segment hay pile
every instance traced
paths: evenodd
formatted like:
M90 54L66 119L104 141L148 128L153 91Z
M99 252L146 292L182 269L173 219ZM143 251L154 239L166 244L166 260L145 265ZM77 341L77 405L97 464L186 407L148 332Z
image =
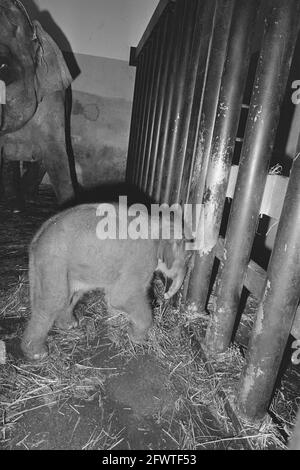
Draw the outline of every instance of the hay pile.
M246 423L238 431L228 416L224 396L219 394L222 389L228 397L233 396L244 360L238 348L234 346L215 362L210 362L210 368L202 362L199 351L193 349L191 341L200 340L205 330L207 317L199 316L193 312L163 301L154 307L155 323L146 345L134 345L127 336L128 320L121 312L108 312L103 295L98 292L85 297L76 309L76 314L80 319L81 328L70 332L58 332L54 327L48 341L51 356L40 364L31 364L9 353L7 364L0 366L0 435L2 446L8 446L14 435L16 427L23 417L42 407L57 407L69 401L72 407L73 400L80 400L84 403L97 399L101 408L106 379L123 372L119 364L125 364L141 355L155 355L159 363L168 373L167 387L173 390L177 397L173 411L160 409L154 417L156 423L162 425L163 431L178 449L236 449L248 447L255 449L268 448L286 448L275 426L269 419L258 429ZM28 283L25 273L18 284L0 305L1 316L17 322L19 326L12 332L2 334L2 339L16 347L24 326L23 320L29 313ZM111 419L105 427L91 435L83 447L87 449L97 448L112 449L122 441L120 430L113 429ZM93 360L105 345L112 349L111 364L95 367ZM160 298L164 287L158 283L159 288L156 292ZM214 421L209 426L206 414Z
M96 292L84 297L76 309L76 314L80 320L80 329L69 332L58 331L54 328L48 338L50 355L43 363L34 364L26 362L19 352L19 343L26 319L30 313L27 267L27 245L38 226L55 211L52 196L46 191L41 196L42 202L25 215L18 218L7 216L0 233L2 247L1 260L5 267L0 276L0 338L6 345L7 357L0 366L0 447L9 448L14 442L14 448L38 448L45 437L41 435L29 447L25 428L23 434L18 433L25 418L32 417L37 410L53 410L57 415L67 402L78 417L72 427L72 437L80 425L81 411L85 405L96 401L101 415L107 381L123 372L124 366L142 356L154 356L167 376L165 387L175 399L172 407L163 407L155 412L152 419L175 449L238 449L242 448L261 449L286 449L286 442L279 429L269 416L258 429L249 423L235 421L231 413L232 408L229 401L233 397L244 361L243 351L234 345L216 361L205 362L199 344L204 336L208 318L177 304L163 301L164 284L158 278L154 283L154 326L145 345L134 345L127 336L128 320L121 312L108 312L103 293ZM123 442L123 430L115 426L116 413L112 413L92 429L81 448L86 449L114 449ZM294 418L294 400L287 401L287 394L280 389L276 395L271 408L273 415L283 423L285 433L289 436ZM247 328L251 323L251 315L246 321ZM6 213L0 204L0 215ZM109 350L109 361L102 359L107 356Z

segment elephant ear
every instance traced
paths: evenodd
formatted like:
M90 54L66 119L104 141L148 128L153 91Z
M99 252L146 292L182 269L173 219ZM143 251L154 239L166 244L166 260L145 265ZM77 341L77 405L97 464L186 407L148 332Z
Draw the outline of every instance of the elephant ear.
M36 73L35 77L37 98L39 102L47 95L51 94L57 91L63 90L69 87L73 80L63 57L62 53L53 39L47 34L38 21L34 20L33 23L35 30L35 36L38 46L36 54Z

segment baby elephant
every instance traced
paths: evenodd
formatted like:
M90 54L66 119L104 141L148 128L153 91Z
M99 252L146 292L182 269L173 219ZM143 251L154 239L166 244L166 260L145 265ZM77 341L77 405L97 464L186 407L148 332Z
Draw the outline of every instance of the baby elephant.
M65 211L53 217L44 224L35 236L31 244L29 254L29 271L31 316L24 333L21 346L24 353L29 359L40 360L47 356L46 337L54 322L59 328L69 329L78 325L73 313L73 307L85 292L101 288L105 290L108 305L129 314L130 324L129 335L134 342L142 342L152 323L152 312L147 295L154 271L159 270L173 281L165 297L170 298L179 290L185 275L189 252L185 250L185 240L165 239L161 238L162 215L159 222L159 236L155 239L150 238L150 217L146 210L140 214L140 220L149 227L147 239L135 239L123 237L100 239L98 229L97 204L86 204ZM114 204L116 217L112 224L118 230L121 223L118 205ZM128 217L126 229L130 221Z

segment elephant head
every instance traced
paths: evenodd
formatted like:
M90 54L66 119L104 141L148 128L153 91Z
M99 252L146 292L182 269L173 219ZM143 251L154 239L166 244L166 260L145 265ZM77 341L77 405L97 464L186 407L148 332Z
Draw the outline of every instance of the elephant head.
M6 103L0 106L0 137L5 134L19 130L32 118L36 111L38 105L46 95L68 87L72 80L62 55L57 45L43 29L38 21L31 21L23 5L19 0L0 0L0 80L6 84Z

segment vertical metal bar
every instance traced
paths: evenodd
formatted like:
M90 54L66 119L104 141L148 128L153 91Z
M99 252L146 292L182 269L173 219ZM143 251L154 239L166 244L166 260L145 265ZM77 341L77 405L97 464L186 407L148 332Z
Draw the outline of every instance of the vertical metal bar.
M280 114L280 107L284 94L298 31L300 4L297 0L272 0L267 18L262 48L259 59L241 156L239 172L227 230L224 250L225 260L221 264L217 284L217 299L216 308L206 333L206 346L213 352L222 352L227 348L230 342L237 312L245 274L249 260L258 220L261 202Z
M293 323L300 297L300 155L298 154L293 164L281 217L279 224L276 238L269 265L263 298L259 306L255 323L253 328L247 356L247 364L242 374L239 390L239 407L243 413L250 418L261 418L265 413L269 404L283 355Z
M203 204L199 222L199 229L197 235L198 248L200 257L197 264L198 308L205 309L215 255L214 250L218 240L232 159L238 127L243 97L249 66L254 26L260 0L240 0L235 4L228 44L227 56L225 62L214 129L203 199Z
M159 104L159 91L162 84L162 78L164 62L164 58L167 47L167 42L170 40L168 35L170 19L170 11L169 8L161 19L161 22L158 43L158 53L157 57L153 92L151 100L150 117L150 121L149 130L145 147L145 151L147 159L143 168L142 181L142 189L146 194L147 190L147 183L150 170L151 172L152 156L151 149L152 143L155 137L155 132L157 121L157 115Z
M183 39L178 58L177 73L177 81L173 98L170 125L168 130L167 143L165 158L165 164L162 170L161 181L161 201L171 203L178 202L172 199L172 182L175 183L176 189L173 194L179 197L179 185L181 181L181 176L179 174L183 165L188 135L188 129L191 117L192 104L200 52L199 41L202 23L201 24L204 2L190 2L187 6L186 16L183 20ZM178 164L174 170L174 163L175 157Z
M199 114L199 123L193 151L193 169L191 173L191 178L186 182L187 192L189 187L189 202L196 206L196 204L202 204L203 192L211 146L215 119L216 115L222 75L226 56L228 39L235 0L218 0L217 8L214 25L206 82L201 112ZM187 300L193 303L199 301L199 284L198 267L200 256L195 253L194 268L190 278L187 296Z
M185 73L183 88L178 104L178 116L180 116L177 123L178 133L172 134L173 145L170 145L170 152L165 171L166 179L163 200L173 203L186 202L181 200L181 183L184 169L191 166L186 160L192 158L191 152L187 152L188 139L190 138L189 132L190 128L195 128L195 122L197 120L201 103L201 96L203 92L207 60L212 30L212 23L215 11L216 1L207 0L209 1L198 2L195 17L191 16L190 21L195 24L190 49L187 42L187 47L190 51Z
M136 158L135 162L134 175L134 184L138 187L139 178L139 174L141 159L141 152L144 144L143 139L145 131L145 122L147 109L147 105L149 97L149 93L148 92L150 84L150 73L152 65L153 57L152 50L153 52L153 40L149 38L149 42L145 46L145 70L143 83L142 94L142 101L139 119L139 126L137 144L135 151Z
M150 103L153 86L154 79L155 61L157 58L157 49L158 43L157 32L153 32L151 38L149 40L148 51L149 59L146 83L143 116L141 123L141 134L139 147L138 152L138 156L136 172L136 184L140 189L142 181L142 173L144 162L145 154L146 140L148 129L149 117Z
M136 107L136 113L134 117L133 127L133 136L132 143L130 147L130 182L134 185L135 169L138 156L137 153L138 140L140 129L140 123L143 101L143 94L145 75L145 62L146 60L145 53L143 50L138 58L138 66L137 64L139 74L138 79L137 100Z
M173 55L175 51L175 43L176 39L177 23L174 11L175 11L174 4L171 4L171 8L169 9L165 26L165 38L162 45L163 55L161 66L161 73L158 86L157 106L155 111L154 122L153 136L150 148L149 169L146 186L146 191L148 195L153 196L153 192L155 177L155 172L158 156L158 150L161 130L165 120L165 110L166 102L169 98L170 90L169 80L174 80L174 76L171 75Z
M194 203L202 203L204 188L211 146L216 115L222 76L227 52L227 48L235 0L218 0L217 9L212 40L209 64L201 114L199 116L199 122L196 141L195 141L193 169L189 183L190 195L189 202Z
M208 66L210 61L218 7L220 0L210 0L205 3L202 19L202 28L200 42L200 54L193 100L191 115L191 122L189 128L184 166L184 170L182 173L181 190L179 199L183 204L189 202L189 197L190 183L193 167L195 155L195 150L199 129L199 125L205 98L205 93L209 68Z
M138 105L140 97L141 89L141 77L142 73L141 60L141 56L134 65L136 66L136 72L134 90L132 110L130 129L128 149L127 155L126 176L126 181L131 184L132 180L132 176L133 162L134 157L133 153L133 149L136 137L137 130L138 124L137 119Z
M188 0L178 0L175 5L174 16L174 26L171 51L171 55L168 70L166 89L166 95L164 99L158 146L156 162L154 172L153 183L151 195L154 200L158 202L162 202L160 196L162 176L167 148L167 143L168 133L171 122L174 96L177 92L176 86L178 79L178 62L181 43L185 41L184 35L184 19L189 8L188 5Z
M161 50L162 37L163 31L162 31L164 23L163 18L159 21L161 22L160 26L155 32L154 42L153 55L153 59L151 67L151 77L149 85L149 96L147 100L146 118L145 127L145 132L143 136L143 144L141 153L140 158L139 181L139 185L140 189L143 189L146 169L149 165L149 144L152 137L153 127L154 107L156 100L156 94L158 78Z

